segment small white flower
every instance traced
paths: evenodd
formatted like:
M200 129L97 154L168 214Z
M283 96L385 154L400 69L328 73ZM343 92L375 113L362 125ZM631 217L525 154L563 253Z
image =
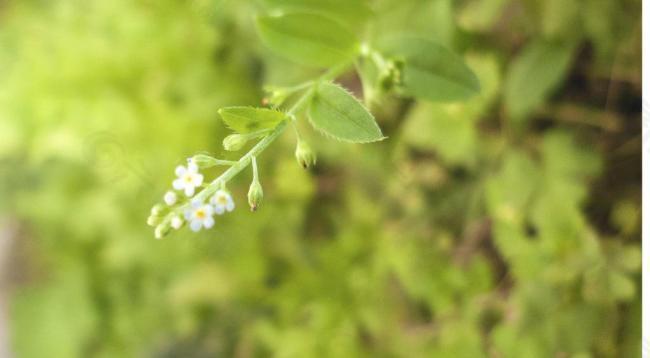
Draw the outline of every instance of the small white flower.
M183 190L188 197L194 195L195 188L201 185L203 181L203 175L198 172L198 166L193 162L189 162L187 167L181 165L176 168L175 172L178 178L173 181L173 188L177 190Z
M174 216L171 220L171 226L176 230L180 229L182 226L184 222L180 217L176 216Z
M193 202L192 207L185 212L185 216L186 220L190 223L190 229L195 232L199 231L202 227L208 229L213 226L215 221L213 217L214 213L214 208L210 205L204 204L200 202Z
M234 202L230 194L224 190L218 190L211 199L211 205L213 203L216 214L221 215L227 211L230 212L234 210L235 206Z
M176 193L172 191L169 191L165 193L164 197L164 201L167 205L171 206L175 204L177 201L177 195Z

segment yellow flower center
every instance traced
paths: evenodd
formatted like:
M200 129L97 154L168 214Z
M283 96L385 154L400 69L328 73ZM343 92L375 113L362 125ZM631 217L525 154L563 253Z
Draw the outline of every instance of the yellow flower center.
M202 209L200 209L195 212L195 216L199 219L204 219L206 216L206 214L204 210Z

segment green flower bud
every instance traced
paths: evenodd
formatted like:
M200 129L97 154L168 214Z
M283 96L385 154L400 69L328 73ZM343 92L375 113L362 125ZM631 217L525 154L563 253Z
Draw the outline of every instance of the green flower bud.
M158 225L155 229L155 238L157 239L161 239L168 234L171 230L171 226L169 222L162 222L164 223Z
M240 150L247 142L248 140L249 139L244 136L240 134L234 134L227 136L223 141L223 147L228 151L236 151Z
M402 75L403 63L394 61L390 61L383 70L380 76L379 81L380 87L385 91L389 91L395 87L401 85L402 81Z
M311 166L315 165L316 161L316 156L308 144L303 139L299 139L296 147L295 154L297 160L300 166L306 169Z
M162 204L157 204L153 206L151 210L151 216L161 216L166 209L166 207Z
M147 225L154 227L160 223L161 217L159 216L154 215L150 215L147 219Z
M190 160L194 163L200 168L209 168L218 165L218 161L217 159L205 154L198 154L193 156Z
M250 186L248 194L248 200L251 210L252 211L256 211L263 197L263 192L262 187L258 180L253 180Z
M263 105L266 106L270 105L273 106L277 106L281 104L286 100L290 93L286 89L270 86L265 88L265 91L269 93L267 97L263 99Z

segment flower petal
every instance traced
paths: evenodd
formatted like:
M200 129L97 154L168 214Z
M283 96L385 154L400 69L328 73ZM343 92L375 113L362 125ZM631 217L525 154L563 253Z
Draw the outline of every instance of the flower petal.
M184 166L180 165L178 166L177 166L175 170L175 174L179 177L183 176L186 172L187 170Z
M232 212L235 208L234 200L233 202L231 198L226 205L226 209L228 212Z
M184 189L185 185L185 183L180 179L175 179L172 184L173 188L177 190L181 190Z
M202 184L203 180L203 175L201 174L196 174L192 176L192 184L195 186L199 186Z
M198 173L198 168L197 164L192 161L188 162L188 171L194 173Z
M211 216L209 216L205 218L203 222L203 226L207 229L208 229L214 226L215 221L213 217Z
M210 217L213 215L214 215L214 208L210 205L206 205L203 207L203 211L204 209L206 215Z
M218 215L222 215L225 211L225 209L223 205L217 204L214 207L215 213Z
M190 228L193 232L197 232L201 229L202 225L202 221L197 219L193 219L190 224Z
M191 185L187 185L186 187L185 185L185 189L184 191L186 196L190 197L194 195L195 187Z

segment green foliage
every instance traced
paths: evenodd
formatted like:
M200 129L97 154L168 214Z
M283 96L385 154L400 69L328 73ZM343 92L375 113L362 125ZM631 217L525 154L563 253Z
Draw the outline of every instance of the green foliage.
M291 13L278 16L262 16L257 19L257 24L262 41L273 50L279 54L295 62L309 66L326 67L350 60L357 54L359 44L354 34L337 22L328 17L311 13Z
M274 110L264 108L242 107L223 107L218 112L226 125L231 129L239 133L243 134L271 129L275 127L286 118L284 113Z
M540 0L395 1L292 0L236 1L131 1L8 1L0 11L0 232L11 237L10 265L0 264L0 272L9 272L10 287L0 286L1 301L8 297L11 349L17 357L267 357L634 357L641 350L639 117L640 85L640 0L583 0L577 12ZM174 178L173 168L193 156L207 179L236 164L241 153L223 152L222 141L234 131L249 142L265 141L277 126L288 129L257 157L264 198L255 214L245 210L251 172L247 166L227 184L238 208L218 218L213 230L194 234L182 229L163 240L155 240L145 222L151 204L160 201ZM294 16L299 11L335 23L362 43L343 59L314 67L295 66L296 53L280 58L261 49L268 45L257 31L253 14ZM401 96L407 92L406 58L372 46L396 33L416 33L449 61L448 50L457 54L447 68L471 70L478 81L464 75L453 93L467 95L453 104ZM428 61L421 87L449 95ZM316 166L307 171L296 164L294 126L310 149L302 148L300 159ZM318 136L320 130L349 141L388 137L385 141L363 146ZM307 124L314 109L319 113L315 132ZM364 72L362 82L354 74L354 61ZM231 106L246 106L227 120ZM275 48L282 56L296 49ZM267 94L259 89L272 84Z
M493 56L473 55L468 58L468 64L478 77L482 85L481 92L476 96L464 102L448 104L424 102L419 104L413 109L404 126L403 135L404 142L421 150L435 150L444 161L450 164L461 164L471 167L477 163L478 139L479 134L476 127L476 123L484 112L492 105L497 97L500 85L500 75L497 61Z
M322 133L337 140L346 141L356 143L366 143L381 140L384 138L374 118L353 95L349 93L343 88L335 84L329 83L319 85L315 91L311 100L308 114L311 124Z
M405 92L410 95L433 101L451 101L465 99L477 94L480 89L479 81L471 70L466 66L461 58L442 46L426 39L411 37L401 37L390 41L391 43L387 45L388 53L404 63L402 79Z
M265 4L271 12L275 11L294 12L309 12L322 14L334 19L344 22L348 26L355 28L364 23L372 13L370 6L367 1L363 0L263 0Z
M540 40L527 46L511 65L505 85L505 103L508 110L514 120L524 120L530 112L543 103L552 90L560 83L566 74L574 51L574 45L549 42L545 40Z
M458 14L458 20L459 26L471 31L483 31L488 30L493 26L500 16L504 6L507 4L507 0L474 0L466 3Z

